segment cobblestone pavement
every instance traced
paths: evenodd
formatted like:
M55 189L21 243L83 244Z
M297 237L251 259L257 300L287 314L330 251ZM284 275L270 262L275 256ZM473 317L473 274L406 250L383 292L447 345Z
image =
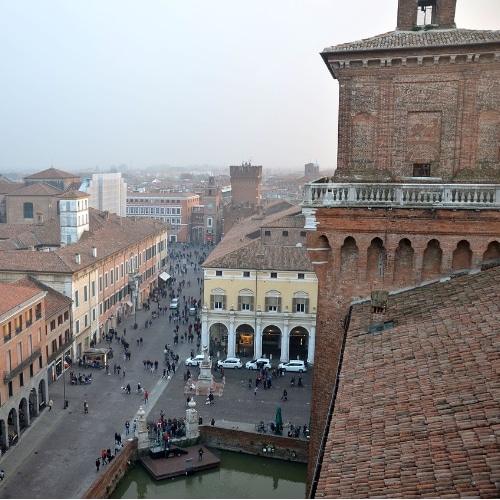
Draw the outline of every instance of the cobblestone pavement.
M133 330L134 316L129 316L118 328L118 333L122 335L124 327L131 347L131 361L124 361L121 343L114 343L115 356L110 361L110 374L106 375L104 370L72 368L76 373L93 372L92 384L76 386L70 385L68 372L49 387L49 396L55 402L52 410L45 408L23 433L18 443L7 451L0 459L0 468L5 471L5 480L0 483L0 498L81 498L96 479L95 461L102 449L113 448L115 431L122 434L122 440L126 440L124 424L127 420L131 422L142 404L148 421L157 421L162 409L166 417L185 418L187 396L185 394L184 361L197 345L185 342L173 347L174 323L169 323L167 314L155 319L151 328L144 328L145 320L151 318L151 312L156 305L152 303L151 311L137 310L138 330ZM271 389L260 388L255 396L253 389L257 371L237 370L225 370L225 383L222 397L216 397L213 405L205 405L206 395L194 396L197 410L205 425L215 418L215 425L252 430L256 422L274 421L277 407L281 405L283 421L299 425L309 424L312 377L312 371L303 375L304 388L290 387L291 374L276 379ZM169 342L180 357L180 364L171 379L162 379L163 363L163 347ZM183 277L192 282L190 287L185 287L181 295L199 297L199 287L196 278L202 276L201 271L196 274L188 265L188 274ZM159 369L154 373L144 370L143 359L159 360ZM138 383L149 392L149 401L144 405L144 397L135 393ZM128 383L132 386L132 394L126 394L120 389ZM285 387L288 392L288 402L282 402L280 398ZM113 373L114 362L122 366L120 375ZM84 415L83 406L84 399L89 402L89 413ZM215 381L220 383L222 379L220 371L214 371ZM136 339L143 336L143 346L137 346ZM68 408L64 408L64 399L69 401ZM162 300L161 305L168 305L169 301ZM104 347L106 343L102 342L96 347ZM249 378L254 380L249 389ZM196 375L196 368L189 369Z

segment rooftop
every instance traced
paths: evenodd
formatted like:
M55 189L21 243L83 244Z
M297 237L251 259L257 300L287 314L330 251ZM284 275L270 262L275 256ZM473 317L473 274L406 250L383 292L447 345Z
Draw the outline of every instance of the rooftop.
M346 340L342 366L338 379L339 385L325 449L323 462L315 497L396 497L400 498L431 497L498 497L500 478L500 338L498 326L500 322L500 266L482 272L424 286L389 296L388 313L377 316L380 321L393 324L392 328L370 333L370 325L373 320L370 301L354 305Z

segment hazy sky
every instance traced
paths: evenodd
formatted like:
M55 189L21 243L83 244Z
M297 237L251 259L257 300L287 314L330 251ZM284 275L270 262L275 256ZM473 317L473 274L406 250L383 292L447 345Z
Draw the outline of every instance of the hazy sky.
M67 171L97 167L104 172L112 165L126 164L138 168L162 164L187 167L210 165L222 168L248 161L265 169L302 170L305 163L317 160L322 170L334 168L336 161L338 90L319 54L326 47L395 30L398 0L159 0L0 0L0 172L23 170L33 172L53 166ZM458 28L500 29L500 0L458 0L456 19Z

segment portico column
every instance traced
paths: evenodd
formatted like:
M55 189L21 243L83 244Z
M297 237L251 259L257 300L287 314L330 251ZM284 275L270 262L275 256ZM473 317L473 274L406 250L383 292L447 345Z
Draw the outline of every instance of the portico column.
M286 308L284 316L283 330L281 342L281 353L280 362L287 362L289 359L289 317L288 308Z
M262 314L260 310L258 310L256 320L256 330L254 334L254 358L262 357L262 325L261 327L262 321Z
M205 345L209 346L210 344L209 340L208 321L208 311L207 306L205 303L202 308L201 321L201 345Z
M308 352L307 359L308 363L314 364L315 341L315 334L316 328L315 324L313 324L310 329L308 347Z
M234 357L235 355L235 327L234 329L235 312L232 304L231 306L229 315L230 323L229 321L228 342L228 354L227 352L228 357Z

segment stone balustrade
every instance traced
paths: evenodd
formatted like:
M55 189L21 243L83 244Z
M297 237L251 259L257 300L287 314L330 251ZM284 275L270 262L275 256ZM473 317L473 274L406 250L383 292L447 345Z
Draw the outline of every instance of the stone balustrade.
M301 206L308 208L331 207L359 207L414 208L482 209L500 209L500 184L417 184L407 183L403 184L393 183L351 183L313 182L304 185L304 198Z

